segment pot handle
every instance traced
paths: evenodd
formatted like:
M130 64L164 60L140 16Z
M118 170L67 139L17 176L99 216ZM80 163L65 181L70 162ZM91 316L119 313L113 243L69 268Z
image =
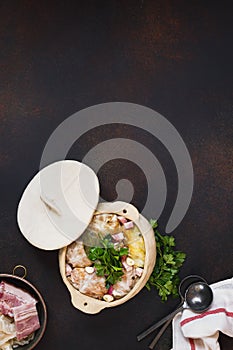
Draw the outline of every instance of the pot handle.
M16 276L20 277L24 279L27 275L27 270L25 266L21 265L16 265L13 269L13 270L12 274ZM17 272L18 270L18 274Z
M127 218L132 220L135 221L139 219L139 213L137 209L131 204L121 201L117 201L115 202L107 202L99 203L96 210L98 214L99 213L108 213L112 212L126 217Z

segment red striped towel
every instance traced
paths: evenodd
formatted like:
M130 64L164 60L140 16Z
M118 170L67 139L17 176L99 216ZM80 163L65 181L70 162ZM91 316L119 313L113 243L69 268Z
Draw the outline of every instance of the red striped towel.
M173 350L220 350L220 346L218 341L219 331L233 338L233 278L210 285L214 296L212 306L205 312L201 314L196 314L188 309L184 309L183 312L176 315L173 321Z

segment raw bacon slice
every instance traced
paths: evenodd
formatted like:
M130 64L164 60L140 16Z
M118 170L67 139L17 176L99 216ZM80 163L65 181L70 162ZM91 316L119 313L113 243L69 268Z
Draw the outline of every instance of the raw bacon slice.
M0 301L0 313L5 316L13 317L13 315L12 308L4 301Z
M18 340L21 340L40 328L40 324L36 307L34 302L23 304L21 305L13 308L13 312L16 329L16 335Z
M114 234L112 235L113 239L118 242L123 241L124 240L124 236L123 232L118 232L120 233Z
M37 301L28 293L3 281L0 284L0 313L7 316L12 317L13 317L13 308L21 305L27 303L32 303L36 304Z
M36 330L40 327L39 319L36 307L37 300L25 291L3 281L0 284L0 313L14 318L15 325L16 331L16 336L19 341L32 334Z
M17 298L22 300L25 304L27 302L29 303L33 302L36 303L37 301L36 299L31 296L28 292L23 291L23 290L5 282L6 281L2 281L0 284L0 299L3 292L15 296L17 296Z

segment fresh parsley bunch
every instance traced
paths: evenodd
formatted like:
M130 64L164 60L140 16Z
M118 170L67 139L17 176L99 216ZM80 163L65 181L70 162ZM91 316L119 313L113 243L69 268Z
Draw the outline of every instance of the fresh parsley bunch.
M174 250L175 244L175 239L173 236L163 235L160 234L157 229L158 225L157 221L151 219L150 222L151 225L154 230L156 242L157 254L156 263L153 271L146 285L147 289L151 291L151 287L156 287L157 291L163 302L167 300L169 295L176 297L178 296L178 288L180 280L178 274L179 270L186 258L186 254L180 251Z
M113 244L107 239L101 239L101 247L91 247L87 257L94 262L94 266L96 270L96 274L99 276L106 276L106 286L114 285L116 282L120 280L123 275L123 266L121 261L121 257L128 254L128 248L115 249Z

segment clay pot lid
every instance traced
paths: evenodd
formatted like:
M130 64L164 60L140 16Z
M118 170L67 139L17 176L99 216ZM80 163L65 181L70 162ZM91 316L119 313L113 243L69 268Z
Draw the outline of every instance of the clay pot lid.
M93 170L85 164L72 160L62 160L54 163L44 168L36 174L27 186L20 200L18 207L17 218L19 227L23 235L32 245L45 250L50 250L59 249L66 246L75 240L80 237L91 221L99 200L99 182L97 177Z

